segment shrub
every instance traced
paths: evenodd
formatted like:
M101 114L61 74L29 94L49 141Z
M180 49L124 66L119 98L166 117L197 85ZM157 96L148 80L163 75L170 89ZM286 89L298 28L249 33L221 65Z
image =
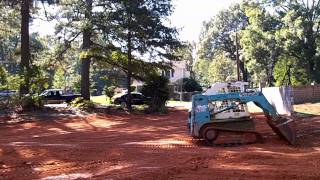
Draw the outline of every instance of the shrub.
M150 74L146 79L145 85L143 85L142 90L142 95L143 93L146 97L150 97L150 102L149 100L148 105L147 112L151 113L156 112L166 112L166 102L169 98L169 85L168 87L169 80L165 77L155 74Z
M7 82L7 76L8 76L6 71L4 67L2 66L0 66L0 85L5 85Z
M95 108L95 104L92 101L83 99L83 97L80 97L76 98L72 101L70 102L70 106L73 107L79 108L82 109L93 109Z
M183 78L183 91L191 92L198 91L202 91L202 87L200 85L196 80L188 78Z
M136 86L131 86L131 91L133 92L137 91Z
M274 77L276 81L276 86L280 86L285 85L289 83L288 74L287 74L290 67L290 72L291 78L290 76L291 85L296 86L300 85L304 85L308 83L308 75L304 67L304 66L298 64L297 60L293 59L287 59L283 58L278 61L277 62L274 69Z
M14 96L10 98L10 102L8 106L15 109L20 108L23 110L33 110L40 109L44 106L43 99L40 97L35 95L33 96L25 96L21 97L17 96Z
M110 87L106 87L105 90L105 95L110 98L114 96L116 87L114 86L108 86Z

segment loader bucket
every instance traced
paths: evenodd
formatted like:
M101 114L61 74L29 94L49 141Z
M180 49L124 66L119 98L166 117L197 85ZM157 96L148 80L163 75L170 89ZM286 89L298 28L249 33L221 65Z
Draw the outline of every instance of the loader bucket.
M291 119L287 119L289 118L282 117L275 119L273 119L269 116L267 116L267 122L274 132L289 143L289 144L294 145L295 145L296 141L296 133L293 127L292 128L293 120Z

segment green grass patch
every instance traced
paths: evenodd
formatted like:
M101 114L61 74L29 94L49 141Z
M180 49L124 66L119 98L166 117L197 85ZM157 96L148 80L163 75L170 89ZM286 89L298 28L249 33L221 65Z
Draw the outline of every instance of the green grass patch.
M316 115L320 115L320 103L308 103L304 104L294 105L294 111L301 114ZM102 96L92 96L91 99L94 103L102 105L110 105L111 103L111 99L108 97L104 95L100 95ZM167 107L180 107L188 109L191 108L191 102L183 101L172 101L172 100L167 102ZM263 112L261 109L252 103L248 103L248 106L249 112L253 113L256 112ZM146 107L142 106L137 108L139 109L143 109Z
M192 104L192 103L191 101L187 102L189 101L174 101L170 100L172 101L167 101L167 102L166 106L169 107L180 107L187 108L191 108Z
M110 105L111 103L111 99L108 97L104 95L100 95L102 96L91 96L90 100L91 98L91 102L92 101L97 104L104 105Z

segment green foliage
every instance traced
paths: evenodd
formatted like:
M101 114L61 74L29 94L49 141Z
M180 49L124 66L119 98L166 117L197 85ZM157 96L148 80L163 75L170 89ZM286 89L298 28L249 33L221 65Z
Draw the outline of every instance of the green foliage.
M107 64L110 66L122 71L122 72L127 73L128 73L128 59L125 53L124 53L120 51L112 51L109 53L107 53L102 49L97 48L92 51L96 51L95 52L93 56L99 64ZM155 73L160 69L170 69L170 64L166 62L147 62L140 59L137 59L133 58L131 64L130 69L132 73L132 77L139 80L143 80L148 76L151 74ZM117 74L113 74L111 78L117 78L118 80L123 77L122 76L121 72L114 71Z
M195 64L196 72L196 78L202 83L208 83L212 77L208 74L213 71L207 71L204 69L207 63L202 60L212 61L218 53L224 52L230 60L235 60L235 32L238 32L238 37L240 37L240 68L243 73L245 68L247 68L251 76L252 83L265 82L269 85L273 85L276 80L278 85L281 77L285 72L279 67L287 67L282 63L277 61L284 61L291 62L292 72L299 74L294 80L294 74L292 77L295 84L307 84L311 82L320 82L320 53L319 42L320 24L318 23L320 19L320 11L319 0L312 0L307 3L304 1L289 1L285 0L281 1L267 0L269 1L244 1L239 5L234 5L220 12L208 22L204 23L197 52L199 58Z
M63 69L60 67L58 67L55 71L53 79L53 86L54 88L69 89L75 90L79 92L80 86L80 77L77 73L73 72L72 71L74 70L69 70Z
M30 94L38 94L42 92L43 90L48 88L49 86L48 81L48 77L44 76L44 75L39 67L33 66L28 72L25 70L18 75L13 75L8 77L8 84L11 89L13 89L18 90L21 85L25 85L25 82L26 76L29 80L29 86Z
M169 80L165 77L155 74L151 74L153 75L148 76L142 88L142 92L146 97L150 97L151 98L149 102L148 103L149 108L148 106L147 112L151 113L158 112L166 112L166 103L168 99L169 101L169 85L168 87Z
M136 87L137 86L131 86L131 91L133 91L133 92L137 90Z
M247 18L242 9L241 8L240 4L235 4L226 9L221 11L208 22L204 22L200 36L200 41L198 45L199 47L197 53L200 59L212 60L218 51L219 54L222 51L228 53L231 59L234 60L236 59L235 54L236 50L235 43L235 37L234 39L235 32L245 28L247 25Z
M83 99L82 97L77 97L79 98L75 98L71 103L70 101L70 106L73 107L74 107L86 110L90 110L95 108L95 104L92 101Z
M209 75L209 69L210 61L202 59L198 59L195 63L193 68L195 73L195 78L200 84L204 86L205 85L210 85L211 81Z
M105 95L110 98L114 96L116 87L114 86L106 86L105 89Z
M23 78L22 80L21 77L18 75L9 75L7 78L7 82L5 86L3 87L6 89L15 90L19 90L20 84L24 83L23 82Z
M182 84L183 91L190 92L198 91L202 91L202 87L200 85L196 80L189 78L184 78L182 79L183 85Z
M6 85L7 81L7 76L8 76L6 71L4 67L0 65L0 85L1 87Z
M267 12L263 7L261 7L257 4L251 3L253 4L247 4L244 8L246 16L249 18L249 24L246 29L241 31L241 37L240 41L243 48L243 54L246 60L246 63L248 70L252 75L251 77L254 82L268 82L269 85L273 85L274 78L273 77L273 69L280 53L281 49L278 44L276 40L275 30L279 24L278 20Z
M199 42L197 45L197 57L202 60L212 61L217 54L223 53L230 59L235 61L237 58L237 45L240 50L239 52L241 55L241 44L239 44L239 32L244 29L248 26L248 18L245 13L243 7L243 3L241 4L234 4L227 8L218 12L216 16L212 17L209 21L203 23L202 31L201 32ZM248 76L245 64L244 63L245 59L243 56L239 56L240 64L240 69L242 73L243 80L247 80Z
M230 60L230 59L223 55L219 54L219 55L215 57L213 61L210 63L209 70L209 75L211 84L215 82L226 82L235 81L236 79L236 66L235 62Z
M236 63L225 56L225 53L217 53L213 60L212 61L202 60L198 60L195 65L195 71L197 80L203 85L209 86L210 85L215 82L222 82L235 81L236 79Z
M5 5L4 2L0 2L0 13L1 11L0 18L0 60L5 61L13 61L17 59L16 55L18 50L19 42L19 35L21 19L19 15L19 9L15 7L10 7Z
M30 92L33 94L40 94L41 92L49 87L48 81L48 77L44 76L44 75L41 71L39 67L33 66L32 71L30 72L32 72L30 80Z
M140 56L147 55L151 57L157 57L169 60L174 60L175 56L171 50L180 47L181 44L177 37L178 32L176 28L168 26L167 25L164 20L170 16L173 10L173 6L170 0L155 1L153 0L113 0L108 2L112 3L112 5L108 7L108 9L103 12L107 12L107 19L101 19L103 24L108 23L109 27L102 30L109 35L110 30L113 32L111 36L113 43L119 51L126 54L127 64L126 68L128 81L131 82L132 70L132 62ZM128 104L128 109L131 110L131 103L129 99ZM128 83L127 89L130 93L131 90ZM114 10L110 11L109 7L113 7ZM143 72L139 68L139 72ZM144 72L148 72L148 70Z
M8 104L8 107L15 108L13 109L18 109L28 111L40 109L43 107L44 103L42 98L36 95L30 96L26 95L28 96L21 96L23 97L15 96L14 96L10 98L10 104Z
M54 76L53 85L54 88L64 88L66 87L66 83L67 83L66 79L64 75L65 75L65 73L62 68L58 68L55 72Z
M291 85L295 86L307 84L308 80L308 76L306 72L305 68L296 65L297 61L298 60L292 60L283 58L279 60L275 66L274 70L274 74L277 86L287 85ZM290 81L289 79L290 77Z
M109 35L110 30L113 32L112 37L119 43L119 47L123 52L127 52L129 47L140 54L151 53L153 56L156 55L166 58L174 56L171 52L165 51L181 46L181 45L177 38L177 28L169 27L163 20L170 16L173 11L173 6L171 0L153 1L155 0L112 0L108 2L115 10L111 12L108 6L104 6L107 8L98 20L102 24L109 26L109 29L105 29ZM105 17L108 19L103 19Z
M250 30L255 32L247 35L247 38L251 38L255 37L255 34L260 34L260 37L254 41L248 44L248 47L259 52L258 49L263 50L264 53L258 53L251 59L260 64L260 67L268 68L268 70L266 69L267 76L270 76L270 71L277 64L278 69L274 70L277 82L278 85L283 73L279 67L285 67L282 62L277 63L279 61L286 61L291 64L294 73L298 73L301 78L296 78L296 84L306 84L314 81L318 82L317 75L320 70L316 67L316 63L318 60L318 55L317 42L319 38L319 30L320 8L318 0L313 0L309 3L305 3L305 1L274 1L272 0L271 3L262 4L248 3L246 5L246 13L249 17L250 21ZM268 14L266 10L268 7L276 10L272 13ZM261 63L261 59L269 64ZM245 50L246 53L251 51Z

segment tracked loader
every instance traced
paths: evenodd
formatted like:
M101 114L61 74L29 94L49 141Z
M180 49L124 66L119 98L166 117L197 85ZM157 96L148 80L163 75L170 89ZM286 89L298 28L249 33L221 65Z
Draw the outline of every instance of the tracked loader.
M234 143L239 144L243 143L245 144L249 143L262 142L262 136L256 131L255 122L253 118L248 111L247 103L252 102L260 108L262 109L267 120L267 124L271 127L274 132L290 144L294 145L296 141L296 136L294 128L292 126L293 120L287 117L284 117L278 114L276 110L268 101L262 93L258 91L248 91L244 88L246 84L242 82L235 83L219 83L212 86L206 93L193 95L192 100L192 108L189 112L188 125L189 131L192 136L197 139L203 139L208 145L230 144Z

